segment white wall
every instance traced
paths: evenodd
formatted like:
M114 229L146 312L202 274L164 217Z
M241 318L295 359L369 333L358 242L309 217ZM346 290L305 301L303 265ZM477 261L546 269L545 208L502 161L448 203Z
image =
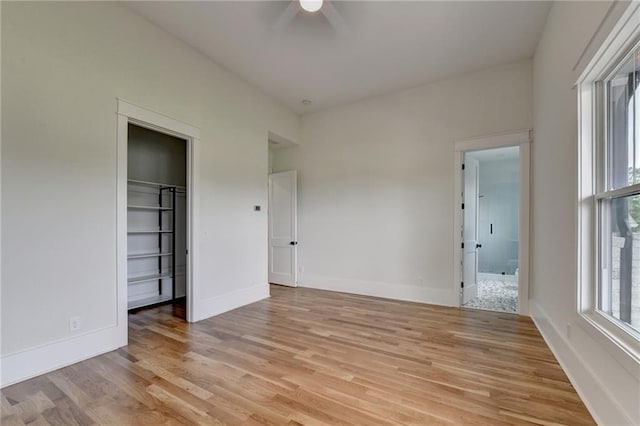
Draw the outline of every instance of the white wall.
M79 352L89 356L86 339L94 339L94 353L109 349L115 343L96 337L100 331L113 329L116 312L116 96L194 125L201 129L199 182L200 260L199 275L202 301L213 313L267 295L267 212L254 213L253 204L267 204L268 131L272 131L292 140L298 140L298 116L279 105L211 61L117 3L85 2L32 3L19 2L2 4L2 247L2 383L33 371L58 366L77 359ZM67 324L70 316L82 317L82 329L70 334ZM21 366L28 370L17 372L10 366Z
M519 201L520 182L519 175L519 158L502 160L479 161L479 191L478 212L478 239L482 246L478 252L478 271L482 272L498 274L504 273L513 275L518 265ZM493 233L490 231L493 224Z
M588 59L580 57L608 11L610 3L574 2L556 2L552 8L534 59L534 118L535 140L532 146L533 153L532 270L531 309L532 315L583 399L599 422L606 425L640 424L640 372L638 366L628 371L612 357L604 348L578 325L576 309L576 270L577 134L577 96L574 85ZM601 41L615 21L608 19L596 39ZM591 46L586 50L592 54L595 49Z
M453 217L454 141L531 127L531 60L487 70L303 116L301 129L303 146L273 151L274 171L299 170L299 285L403 299L454 305L457 297L453 289Z

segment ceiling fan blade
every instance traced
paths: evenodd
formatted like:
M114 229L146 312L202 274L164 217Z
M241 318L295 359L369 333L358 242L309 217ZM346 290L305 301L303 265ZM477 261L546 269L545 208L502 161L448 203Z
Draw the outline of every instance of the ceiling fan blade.
M298 1L291 1L283 13L273 27L274 30L279 32L283 31L286 27L293 19L297 15L300 10L300 6Z
M331 2L327 0L325 0L323 5L320 10L332 26L337 33L342 35L348 32L348 28L345 21Z

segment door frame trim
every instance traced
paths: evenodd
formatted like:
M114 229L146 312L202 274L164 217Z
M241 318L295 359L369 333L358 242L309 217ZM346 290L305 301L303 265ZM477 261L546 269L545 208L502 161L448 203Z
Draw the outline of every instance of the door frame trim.
M128 124L134 124L151 130L185 139L187 143L187 257L186 271L187 321L193 323L198 316L196 302L199 292L199 281L196 275L198 262L199 233L198 206L198 176L200 129L166 115L136 105L117 97L117 159L116 200L116 248L117 270L117 325L123 344L127 344L128 339L127 272L127 204L128 150Z
M533 140L531 128L517 131L457 141L454 145L454 175L453 200L454 204L453 253L453 293L458 305L461 306L462 297L455 297L461 290L463 260L461 247L462 241L463 211L461 207L463 200L463 186L462 166L465 152L512 146L518 146L520 158L520 187L519 218L519 266L518 289L518 303L517 314L522 315L529 315L530 219L530 145Z

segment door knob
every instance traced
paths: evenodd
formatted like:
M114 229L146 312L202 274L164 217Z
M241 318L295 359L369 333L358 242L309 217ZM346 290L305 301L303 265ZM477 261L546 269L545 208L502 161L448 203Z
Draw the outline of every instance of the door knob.
M482 246L482 244L476 244L476 248L481 248Z

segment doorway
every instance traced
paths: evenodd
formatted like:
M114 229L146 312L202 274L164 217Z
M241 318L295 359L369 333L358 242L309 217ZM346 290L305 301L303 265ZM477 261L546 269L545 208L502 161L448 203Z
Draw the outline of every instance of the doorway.
M530 161L531 130L525 130L516 132L469 139L455 142L454 165L459 172L455 174L455 179L454 254L453 283L460 307L515 313L528 316L529 227Z
M463 307L513 313L517 313L518 301L519 249L519 236L520 162L518 146L464 152L464 174L463 255Z
M162 305L171 305L170 314L186 320L187 275L187 140L134 124L128 123L127 135L127 308L130 313Z
M298 252L297 227L297 172L295 170L269 174L269 268L268 273L269 283L297 287L297 256Z
M194 322L203 318L202 307L199 296L200 287L198 278L200 231L198 211L199 194L199 184L198 180L200 132L198 128L166 115L136 105L122 99L117 99L117 131L116 234L116 252L117 310L115 336L120 346L128 345L129 307L129 235L128 219L129 213L128 203L129 183L128 167L129 129L130 124L162 134L176 137L186 145L186 186L185 190L186 216L186 238L185 295L186 310L185 314L187 322Z

